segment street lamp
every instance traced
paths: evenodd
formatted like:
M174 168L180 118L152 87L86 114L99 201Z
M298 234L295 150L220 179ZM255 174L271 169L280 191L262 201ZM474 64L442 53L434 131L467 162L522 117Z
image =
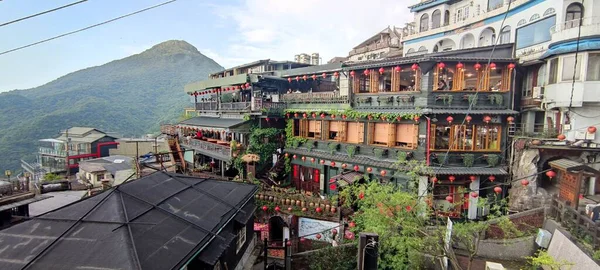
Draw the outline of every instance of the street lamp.
M13 173L9 170L5 170L5 175L8 179L9 183L10 181L10 177L12 174Z

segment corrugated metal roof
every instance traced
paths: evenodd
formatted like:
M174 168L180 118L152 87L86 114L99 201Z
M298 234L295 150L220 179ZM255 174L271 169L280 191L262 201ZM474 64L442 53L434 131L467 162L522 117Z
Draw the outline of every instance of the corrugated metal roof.
M277 75L284 77L296 76L300 75L315 74L319 75L324 72L328 73L341 70L342 68L342 62L337 62L333 63L315 66L311 66L300 68L285 70L277 71Z
M295 154L323 159L333 160L350 164L357 164L379 168L396 169L394 161L386 161L381 159L375 160L370 157L365 156L357 155L351 158L345 154L339 153L332 155L329 153L313 149L312 151L308 151L303 149L293 149L289 148L284 151Z
M552 168L554 168L565 171L572 172L584 171L596 174L600 174L600 171L594 169L587 165L568 159L560 159L558 160L550 161L549 164Z
M225 118L207 117L194 117L183 121L178 124L185 125L201 127L216 128L231 128L242 124L248 121L241 119Z
M211 88L215 88L224 86L239 85L249 82L258 82L258 77L254 74L241 74L219 78L203 80L198 82L192 83L185 85L184 90L187 93L191 93L195 91L199 91Z
M508 172L504 168L500 168L494 167L495 168L485 167L447 167L437 168L433 167L432 169L434 174L439 175L508 175Z

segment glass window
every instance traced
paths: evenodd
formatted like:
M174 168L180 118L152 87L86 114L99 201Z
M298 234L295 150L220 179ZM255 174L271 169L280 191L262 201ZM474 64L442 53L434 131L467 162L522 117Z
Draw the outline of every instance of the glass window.
M553 16L543 19L529 25L517 29L516 36L516 45L517 49L521 49L541 43L546 42L551 40L550 28L556 24L556 16Z
M558 67L558 58L556 58L549 61L549 71L548 84L553 84L557 83Z
M488 0L488 11L491 11L502 7L504 2L504 0Z
M437 84L434 89L438 91L442 91L451 90L453 86L453 81L455 70L454 68L450 68L446 67L444 68L436 68L437 72L436 71L437 76L435 82L436 80Z
M430 144L431 149L438 150L473 151L500 151L501 135L501 127L497 125L484 125L480 126L470 125L463 125L441 126L432 125L432 140Z
M572 3L567 7L565 19L565 29L573 28L579 26L580 20L583 16L583 8L581 4L579 3Z
M244 225L237 233L237 238L236 253L238 253L246 242L246 228Z
M540 18L540 15L539 14L535 14L530 17L530 22L534 21Z
M476 132L476 141L475 150L485 150L496 151L500 150L500 126L478 126Z
M574 55L572 56L567 56L562 59L562 72L561 81L569 81L575 79L575 80L579 80L580 79L581 69L581 63L582 59L581 55L578 55L577 60L577 64L575 67L575 57Z
M441 24L441 14L440 10L435 10L432 15L432 29L439 28Z
M474 66L474 64L464 64L464 85L463 90L472 91L474 91L480 88L479 77L480 71L476 70Z
M600 53L590 53L588 57L588 61L586 79L588 81L600 81Z
M429 29L429 16L428 14L424 14L421 16L420 23L420 30L421 32L426 31Z
M511 27L509 26L505 26L502 30L500 34L500 44L505 44L510 43L510 37Z

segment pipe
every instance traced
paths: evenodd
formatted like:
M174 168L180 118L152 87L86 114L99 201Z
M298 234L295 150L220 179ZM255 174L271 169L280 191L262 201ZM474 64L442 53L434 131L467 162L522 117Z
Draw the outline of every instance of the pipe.
M427 120L427 137L426 142L427 140L426 151L426 165L429 166L430 164L430 145L431 127L431 120L429 117L425 116L425 117Z

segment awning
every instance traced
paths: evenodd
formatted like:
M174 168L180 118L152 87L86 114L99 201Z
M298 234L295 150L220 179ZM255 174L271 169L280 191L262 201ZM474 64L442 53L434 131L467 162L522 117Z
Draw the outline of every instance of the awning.
M482 115L486 114L495 115L515 115L519 113L516 111L507 109L503 110L497 110L491 109L489 110L483 109L479 110L472 110L468 111L469 114L474 115ZM423 110L423 113L428 114L426 113L433 114L466 114L467 110L465 109L456 109L448 108L446 109L427 109Z
M593 39L580 40L578 46L576 41L572 41L555 45L551 45L549 49L539 58L544 59L557 55L572 53L578 50L581 52L582 51L596 50L600 50L600 38L591 38Z
M560 159L558 160L550 161L549 164L552 168L560 170L574 173L578 173L582 171L586 173L596 175L600 175L600 171L594 169L587 165L568 159Z
M194 117L183 121L178 124L180 126L195 128L216 129L233 129L241 126L248 121L247 120L230 118L205 117Z
M236 215L235 220L241 224L245 224L253 217L257 207L255 205L251 204L248 204Z
M227 235L220 235L224 238L216 237L209 245L200 255L198 259L209 265L214 265L223 254L223 253L227 248L232 241L236 236L230 233L225 234Z
M206 89L234 85L240 85L249 82L253 83L258 82L258 76L253 74L240 74L236 75L218 78L213 79L209 79L189 84L184 87L185 92L189 94L195 91L205 90Z
M501 168L474 167L447 167L437 168L433 167L432 170L434 174L439 175L508 175L508 173L505 169Z

